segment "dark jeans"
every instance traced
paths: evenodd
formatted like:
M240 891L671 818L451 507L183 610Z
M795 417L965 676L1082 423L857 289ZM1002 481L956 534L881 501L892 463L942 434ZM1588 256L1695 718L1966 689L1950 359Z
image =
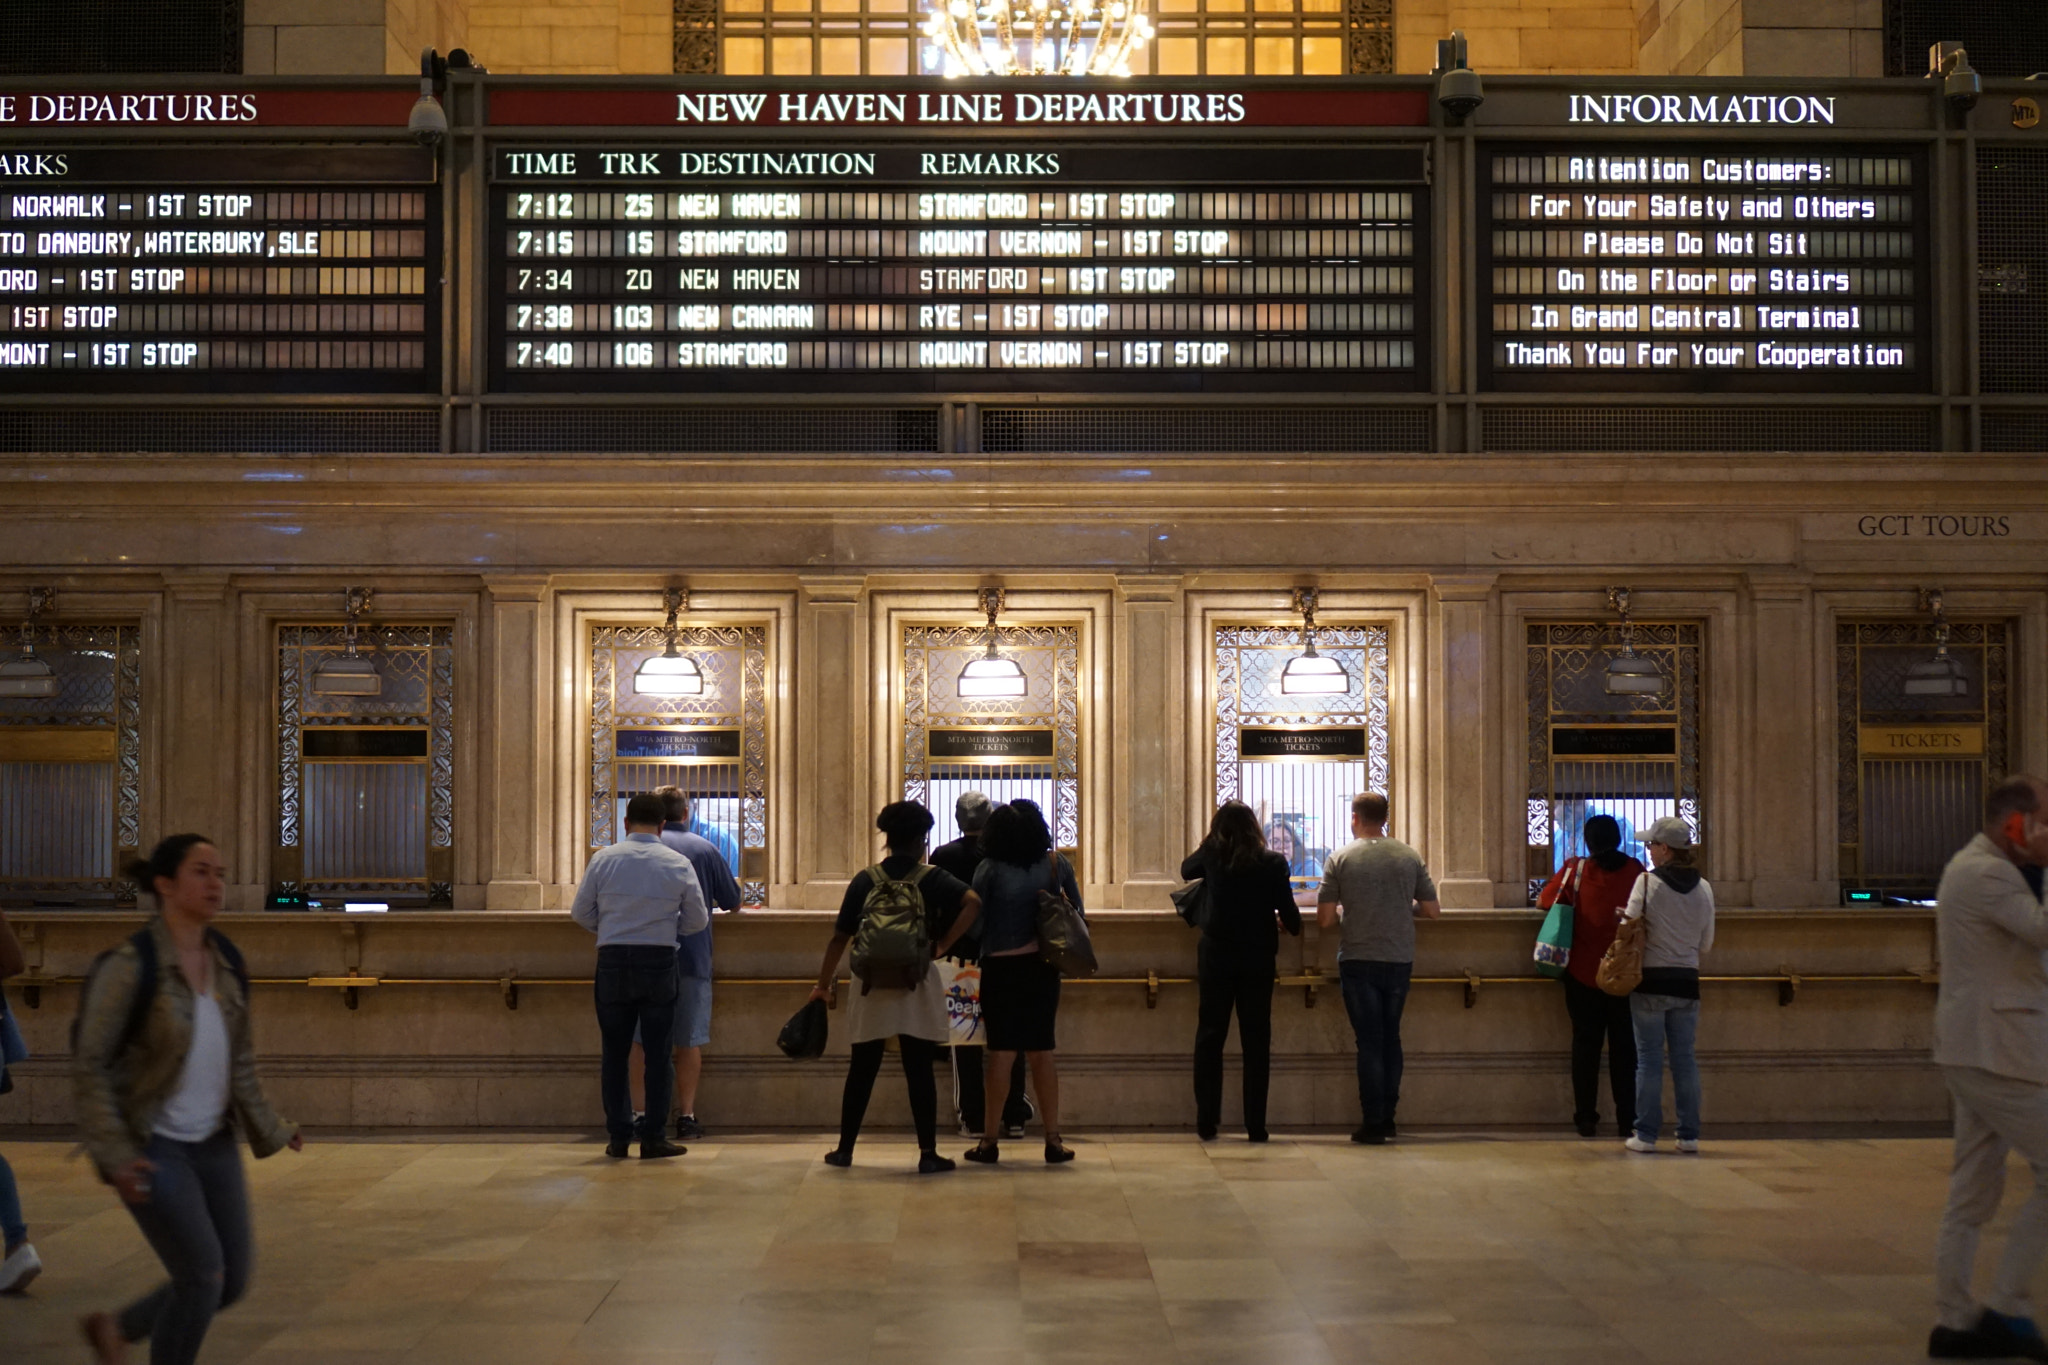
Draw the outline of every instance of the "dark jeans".
M937 1095L934 1071L940 1043L900 1034L901 1061L920 1152L935 1152ZM855 1145L886 1051L886 1038L852 1044L849 1069L843 1093L839 1151L850 1153Z
M602 1039L601 1090L608 1134L613 1142L626 1142L634 1136L628 1066L636 1027L644 1040L660 1040L643 1047L646 1106L638 1135L643 1142L663 1138L673 1101L672 1035L679 992L674 948L650 945L616 945L599 948L595 981L595 1006Z
M1404 1063L1399 1027L1410 984L1413 963L1358 960L1340 960L1339 971L1345 1006L1353 1028L1357 1047L1357 1074L1363 1126L1382 1127L1395 1121Z
M953 1045L954 1104L961 1122L979 1134L985 1120L984 1048L979 1045ZM1004 1121L1023 1125L1031 1115L1025 1097L1027 1068L1025 1055L1020 1053L1015 1061L1003 1112Z
M150 1365L189 1365L196 1360L215 1313L238 1302L246 1289L252 1258L252 1235L240 1151L230 1125L200 1143L184 1143L154 1135L144 1153L155 1166L148 1201L127 1207L171 1277L169 1282L124 1308L118 1316L119 1333L125 1341L151 1340Z
M1270 1079L1271 1013L1277 973L1273 959L1248 960L1243 953L1204 938L1198 946L1198 1017L1194 1056L1194 1084L1198 1128L1207 1131L1220 1127L1223 1097L1224 1051L1233 1012L1237 1017L1243 1068L1243 1121L1248 1132L1264 1132Z
M1614 996L1566 975L1562 979L1572 1030L1572 1074L1576 1125L1589 1126L1597 1124L1600 1059L1604 1042L1608 1056L1609 1084L1619 1132L1627 1136L1635 1122L1635 1077L1637 1061L1629 998Z

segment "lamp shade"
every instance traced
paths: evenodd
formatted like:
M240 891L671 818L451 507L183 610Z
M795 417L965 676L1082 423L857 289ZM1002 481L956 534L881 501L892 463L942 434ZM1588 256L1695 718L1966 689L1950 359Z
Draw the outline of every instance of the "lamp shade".
M1631 653L1612 658L1607 664L1604 682L1606 694L1613 695L1659 694L1665 690L1667 680L1653 659Z
M57 696L58 684L50 665L30 654L0 664L0 698L50 698Z
M960 697L973 699L1018 698L1027 695L1027 680L1021 667L1015 660L992 654L970 660L963 668L955 690Z
M701 696L705 684L700 669L691 657L673 652L671 643L670 652L648 658L637 670L634 677L634 691L640 695L662 697Z
M381 678L370 658L349 654L326 659L316 667L311 679L311 690L316 696L373 697L381 695Z
M1280 679L1280 693L1289 696L1320 695L1341 695L1350 691L1351 677L1338 660L1314 653L1312 649L1292 659L1284 666Z
M1906 696L1967 696L1969 691L1967 679L1959 662L1945 653L1940 653L1934 658L1915 663L1908 668L1901 690Z

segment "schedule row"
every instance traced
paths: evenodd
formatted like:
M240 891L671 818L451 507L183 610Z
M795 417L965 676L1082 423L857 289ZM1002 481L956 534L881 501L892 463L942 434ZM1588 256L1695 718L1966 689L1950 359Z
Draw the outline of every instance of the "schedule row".
M1137 192L1080 190L991 192L862 192L789 190L726 192L507 191L503 200L508 221L633 222L802 220L809 223L926 221L1065 220L1097 222L1196 221L1200 222L1345 221L1398 225L1414 220L1414 194L1409 191L1357 192Z
M1410 229L1286 229L1164 228L1121 229L1059 228L794 229L777 227L662 229L520 228L507 229L504 247L513 258L910 258L1136 258L1233 256L1259 258L1402 258L1414 255L1414 235Z
M966 338L909 341L803 340L771 338L675 342L635 341L517 340L507 343L506 364L521 370L593 371L724 368L795 370L1032 369L1412 370L1415 352L1412 341L1298 341L1195 337L982 340Z
M900 296L1098 296L1118 294L1303 297L1413 297L1415 270L1408 266L1147 265L1143 266L994 266L971 264L882 267L805 262L778 266L614 267L539 264L508 269L508 292L519 297L604 299L689 298L734 294L776 297L873 299Z
M1414 330L1414 307L1408 304L1322 304L1300 303L1210 304L930 302L916 303L706 302L679 304L615 303L521 303L508 306L506 326L515 332L691 332L821 330L832 332L1003 331L1406 332Z

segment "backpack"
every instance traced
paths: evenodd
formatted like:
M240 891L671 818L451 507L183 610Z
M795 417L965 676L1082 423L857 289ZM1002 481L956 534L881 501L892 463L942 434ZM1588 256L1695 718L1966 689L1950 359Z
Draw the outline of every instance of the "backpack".
M863 996L876 986L914 989L924 981L933 958L931 936L919 883L931 865L921 864L902 880L891 879L879 863L867 870L872 883L863 905L862 918L852 946L851 970L862 982Z
M130 1001L125 1021L112 1056L117 1059L128 1050L142 1030L158 988L158 963L156 946L151 928L145 926L125 942L135 948L140 960L140 970L135 991ZM219 951L240 985L245 1003L249 1000L250 983L244 959L236 945L223 934L210 928L205 931L205 942ZM80 991L79 1014L70 1025L70 1049L76 1055L83 1012L103 963L117 951L119 947L101 952L94 958Z

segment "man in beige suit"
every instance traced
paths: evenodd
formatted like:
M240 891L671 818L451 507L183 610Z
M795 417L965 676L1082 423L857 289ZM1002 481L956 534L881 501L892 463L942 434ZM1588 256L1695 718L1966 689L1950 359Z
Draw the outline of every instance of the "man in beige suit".
M1987 798L1985 829L1949 861L1937 892L1941 975L1933 1051L1954 1100L1955 1147L1950 1196L1937 1241L1936 1284L1939 1321L1930 1338L1929 1355L1938 1358L2020 1357L2048 1361L2048 1347L2034 1321L2028 1287L2048 1245L2048 970L2044 970L2048 923L2040 895L2042 865L2048 864L2048 783L2022 775L2001 783ZM1979 1236L2001 1203L2006 1156L2016 1149L2034 1170L2035 1189L2014 1220L1988 1303L1979 1307L1971 1288Z

